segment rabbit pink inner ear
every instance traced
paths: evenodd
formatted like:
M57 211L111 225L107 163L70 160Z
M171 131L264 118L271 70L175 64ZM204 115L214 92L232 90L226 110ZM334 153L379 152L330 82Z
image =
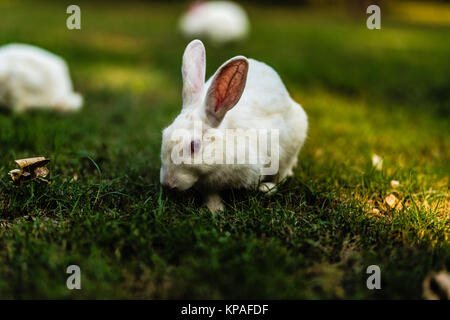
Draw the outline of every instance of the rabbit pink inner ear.
M248 61L244 58L239 58L229 62L219 70L213 81L208 91L206 105L208 118L216 125L221 122L227 111L234 107L239 100L243 92L245 87L248 69Z
M206 60L205 49L203 43L199 40L194 40L189 43L185 50L183 57L182 73L183 81L183 103L188 104L192 103L200 99L203 92L205 76Z

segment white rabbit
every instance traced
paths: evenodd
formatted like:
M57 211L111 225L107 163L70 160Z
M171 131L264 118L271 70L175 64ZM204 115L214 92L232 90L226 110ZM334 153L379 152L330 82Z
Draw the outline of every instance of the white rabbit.
M196 1L180 20L180 28L183 34L188 37L205 37L216 43L221 43L238 40L244 38L248 32L248 18L243 8L237 4L227 1L212 1L210 2Z
M34 46L23 44L11 44L0 47L0 104L8 107L17 112L38 108L53 109L61 111L74 111L79 109L82 105L83 99L78 93L73 92L72 85L67 65L63 59L45 50Z
M224 208L219 192L232 187L243 188L253 188L259 186L260 191L274 191L276 183L291 175L296 164L299 152L306 138L308 124L306 114L300 105L292 99L277 73L269 66L261 62L238 55L224 63L208 81L204 84L206 63L204 44L199 40L193 40L185 49L182 66L183 86L183 106L181 112L170 126L163 130L161 157L162 163L160 174L160 181L164 186L181 191L186 190L194 186L202 191L206 197L206 205L211 211L216 212ZM248 130L273 130L279 133L278 156L278 165L279 171L267 175L261 173L267 156L261 148L251 143L236 142L224 133L228 131L242 133ZM214 147L227 145L231 143L232 149L233 164L214 163L211 158L213 153L205 154ZM258 157L258 163L240 163L236 159L238 152L234 152L234 146L245 150L247 156L252 155ZM180 162L177 158L181 150L188 155L190 161ZM226 158L230 149L223 149L222 160ZM195 130L201 125L201 134L196 136Z

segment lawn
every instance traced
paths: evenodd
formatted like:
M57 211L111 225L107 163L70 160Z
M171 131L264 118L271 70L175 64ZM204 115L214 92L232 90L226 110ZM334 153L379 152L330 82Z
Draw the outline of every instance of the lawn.
M223 47L206 44L208 77L225 59L240 54L271 64L280 74L292 96L303 106L309 117L310 129L294 178L285 181L272 197L254 191L232 190L225 193L226 211L215 216L201 206L201 196L195 191L180 193L163 191L159 183L161 131L181 109L181 57L188 40L177 33L176 22L185 5L122 4L81 2L82 30L72 32L65 27L67 3L52 2L1 1L0 6L0 43L23 42L41 46L67 58L76 89L84 95L85 105L80 113L65 115L39 111L22 115L0 112L0 298L133 298L140 299L181 298L410 299L422 298L422 280L430 273L450 268L449 176L450 168L450 21L399 18L393 13L382 18L382 30L367 30L364 14L347 16L337 11L319 11L303 8L246 6L253 26L248 40ZM43 155L50 158L51 185L36 181L14 189L7 172L16 167L14 159ZM66 289L66 267L72 264L81 266L82 290ZM381 290L366 289L366 267L375 264L381 267ZM381 171L371 164L374 154L384 159ZM399 201L390 206L385 200L392 194ZM449 10L448 4L441 4L441 10Z

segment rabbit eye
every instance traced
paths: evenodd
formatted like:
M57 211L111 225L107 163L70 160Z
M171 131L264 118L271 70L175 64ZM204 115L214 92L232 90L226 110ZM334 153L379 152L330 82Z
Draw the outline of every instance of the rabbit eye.
M190 144L191 154L192 154L199 151L201 147L201 143L200 140L193 140L193 142L192 140Z

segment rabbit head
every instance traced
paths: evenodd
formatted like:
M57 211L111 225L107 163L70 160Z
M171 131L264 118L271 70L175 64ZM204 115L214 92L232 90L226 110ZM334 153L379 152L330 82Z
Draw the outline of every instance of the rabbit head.
M239 56L230 59L218 69L212 79L207 89L205 85L206 58L204 44L198 40L194 40L186 47L183 57L182 67L183 89L182 95L183 103L181 112L170 126L163 130L161 155L162 165L160 173L160 180L163 185L183 191L190 188L203 177L217 170L217 164L208 164L200 157L201 151L214 141L214 139L205 139L205 132L213 132L220 129L220 125L227 112L236 105L244 91L249 64L245 57ZM189 161L180 161L179 154Z

